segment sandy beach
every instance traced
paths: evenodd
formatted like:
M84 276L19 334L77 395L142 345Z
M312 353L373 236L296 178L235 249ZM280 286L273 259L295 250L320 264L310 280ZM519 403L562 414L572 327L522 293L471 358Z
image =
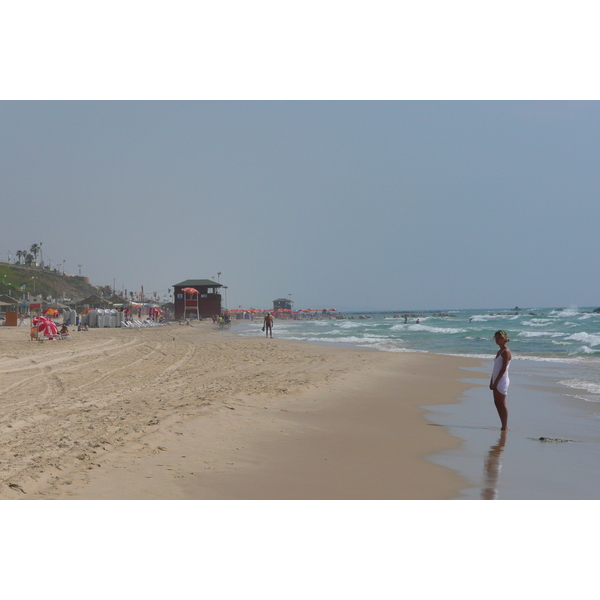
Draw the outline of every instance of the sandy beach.
M442 427L430 427L422 406L456 402L470 385L459 380L465 373L459 368L475 366L478 361L421 353L387 353L260 338L242 338L204 322L191 327L172 325L134 330L102 329L71 333L70 340L31 342L26 327L1 327L0 499L440 499L456 497L467 484L454 470L428 461L425 457L461 445Z

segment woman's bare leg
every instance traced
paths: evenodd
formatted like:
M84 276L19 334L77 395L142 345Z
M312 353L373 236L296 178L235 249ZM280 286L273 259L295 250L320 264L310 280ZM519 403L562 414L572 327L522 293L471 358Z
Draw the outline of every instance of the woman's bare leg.
M494 402L499 416L501 421L501 430L506 432L507 428L508 414L508 410L506 404L506 395L501 394L498 390L493 390Z

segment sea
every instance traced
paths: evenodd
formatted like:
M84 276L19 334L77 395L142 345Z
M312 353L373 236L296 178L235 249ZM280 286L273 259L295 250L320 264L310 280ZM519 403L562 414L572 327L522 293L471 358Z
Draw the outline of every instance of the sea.
M458 471L469 483L456 499L600 499L600 313L594 313L595 307L541 308L519 308L511 309L474 309L429 311L407 310L339 314L294 320L275 320L274 337L315 344L329 344L387 352L419 352L461 356L479 359L479 367L465 372L462 379L473 385L456 404L426 406L430 426L443 426L462 441L461 448L430 457L432 461ZM507 403L509 410L509 432L502 437L488 384L497 347L492 337L497 330L506 330L512 355ZM243 322L234 329L241 336L262 336L262 319Z

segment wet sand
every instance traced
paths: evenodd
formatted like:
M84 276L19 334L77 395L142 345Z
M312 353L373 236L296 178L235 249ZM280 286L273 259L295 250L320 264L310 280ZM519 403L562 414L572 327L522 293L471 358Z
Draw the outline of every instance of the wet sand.
M469 484L452 469L427 460L426 456L461 446L444 428L429 425L421 406L456 402L470 385L459 380L474 360L417 353L386 353L302 344L274 339L248 339L215 330L211 323L201 323L193 327L169 326L134 330L106 329L72 333L69 340L39 343L29 341L26 328L0 328L1 409L0 414L0 499L439 499L456 497Z
M453 468L470 482L458 497L466 499L549 500L600 499L598 468L600 462L599 405L569 396L569 388L559 385L558 381L569 377L564 373L577 366L516 358L511 365L511 382L507 399L509 414L509 430L503 437L498 430L499 422L488 386L493 361L481 361L479 366L466 372L467 379L472 385L463 395L460 403L451 407L433 406L428 414L434 422L449 429L451 433L463 440L461 446L431 457L435 463Z

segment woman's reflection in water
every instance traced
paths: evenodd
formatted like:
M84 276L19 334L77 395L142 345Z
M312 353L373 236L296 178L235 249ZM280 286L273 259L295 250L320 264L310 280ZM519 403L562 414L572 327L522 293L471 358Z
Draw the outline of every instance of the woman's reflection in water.
M485 478L485 486L481 491L481 499L492 500L497 499L498 493L498 486L501 469L501 457L506 441L506 431L502 431L498 442L490 448L487 458L484 464Z

